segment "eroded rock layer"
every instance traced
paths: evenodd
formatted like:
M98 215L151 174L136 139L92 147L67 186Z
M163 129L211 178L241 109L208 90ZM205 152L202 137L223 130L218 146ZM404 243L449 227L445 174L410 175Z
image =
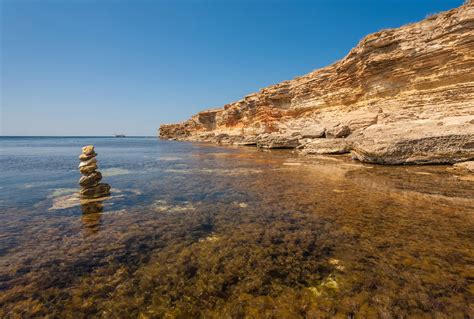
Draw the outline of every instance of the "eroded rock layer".
M159 131L160 138L171 139L215 142L221 144L255 145L264 148L296 148L305 154L345 153L350 152L360 161L390 164L419 163L451 163L474 159L474 4L470 2L458 8L429 17L420 22L378 32L365 37L346 57L330 66L316 70L304 76L267 87L236 102L228 104L221 108L204 111L181 123L162 125Z

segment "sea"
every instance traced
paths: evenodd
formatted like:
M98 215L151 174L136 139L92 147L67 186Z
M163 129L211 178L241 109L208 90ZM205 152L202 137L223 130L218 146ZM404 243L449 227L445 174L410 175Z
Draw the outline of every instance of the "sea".
M291 150L262 151L252 147L215 146L210 144L159 140L155 137L0 137L0 318L362 318L468 318L473 315L474 267L474 178L445 166L386 166L360 163L345 155L304 157ZM111 186L111 195L87 205L78 196L80 175L78 168L81 146L94 144L103 181Z

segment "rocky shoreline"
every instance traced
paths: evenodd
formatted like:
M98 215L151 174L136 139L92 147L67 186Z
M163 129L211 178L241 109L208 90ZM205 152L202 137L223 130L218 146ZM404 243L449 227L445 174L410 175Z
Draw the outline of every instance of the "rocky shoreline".
M392 29L383 30L366 37L345 57L332 65L312 72L306 75L265 88L238 101L217 109L204 111L181 123L162 125L159 130L159 136L164 139L209 142L224 145L244 145L267 149L283 148L294 149L304 155L321 154L352 154L353 158L363 162L383 164L451 164L474 160L474 5L471 1L458 8L428 17L423 21Z

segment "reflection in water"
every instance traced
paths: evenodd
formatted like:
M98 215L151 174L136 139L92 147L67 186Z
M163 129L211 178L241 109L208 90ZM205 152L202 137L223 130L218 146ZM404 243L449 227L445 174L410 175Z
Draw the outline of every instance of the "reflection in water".
M36 317L186 318L468 318L472 311L472 266L474 258L474 182L447 171L444 166L404 167L388 167L358 164L347 158L299 158L287 152L257 152L252 149L234 149L202 147L191 144L175 143L181 153L194 155L175 161L140 162L140 152L128 152L135 156L130 164L116 163L131 170L134 174L116 175L112 183L123 191L123 197L112 196L106 201L84 203L80 206L54 204L54 200L47 198L31 207L5 209L0 216L0 317ZM180 157L160 149L168 158ZM139 175L138 163L146 169Z
M91 233L95 233L98 231L101 224L101 218L104 208L103 200L91 202L87 200L81 200L82 220L84 227Z

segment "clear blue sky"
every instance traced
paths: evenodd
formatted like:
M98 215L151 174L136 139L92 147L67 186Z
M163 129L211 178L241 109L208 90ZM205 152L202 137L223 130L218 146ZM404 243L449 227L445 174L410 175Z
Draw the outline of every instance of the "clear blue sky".
M384 28L395 27L422 19L429 14L454 8L462 4L463 0L391 0L261 1L179 1L139 0L119 1L107 0L101 1L69 0L47 1L1 0L1 135L109 135L116 132L131 135L155 135L160 124L182 120L203 109L220 106L238 99L265 86L298 76L332 63L341 58L366 35Z

